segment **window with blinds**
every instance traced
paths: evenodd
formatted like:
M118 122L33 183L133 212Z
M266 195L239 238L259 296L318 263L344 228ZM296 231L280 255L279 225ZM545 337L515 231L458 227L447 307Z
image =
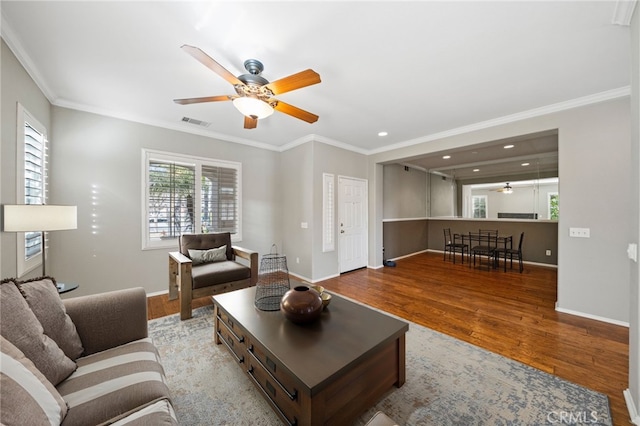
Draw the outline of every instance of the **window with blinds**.
M335 247L335 226L334 222L335 210L335 189L334 176L333 174L323 173L323 217L322 215L323 223L323 243L322 247L324 252L334 251Z
M18 159L17 180L19 182L17 190L17 203L32 204L46 204L47 192L47 156L48 144L46 128L19 104L18 109L18 126L17 145ZM22 276L27 272L41 265L44 242L40 232L27 232L18 234L17 241L17 253L23 254L17 258L17 266L18 276Z
M241 241L241 164L237 163L175 154L143 150L145 171L144 230L143 248L175 247L175 239L184 233L231 232L233 241Z

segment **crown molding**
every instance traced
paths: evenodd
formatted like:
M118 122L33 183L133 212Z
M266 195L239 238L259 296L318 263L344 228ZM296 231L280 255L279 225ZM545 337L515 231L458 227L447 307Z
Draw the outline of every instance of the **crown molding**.
M377 154L428 142L472 132L536 117L580 107L615 99L630 96L631 92L630 86L629 86L602 92L567 101L549 105L544 107L536 108L526 111L497 118L449 130L383 147L368 151L369 155Z
M638 0L617 0L616 3L612 19L612 24L617 25L625 26L629 26Z
M57 99L57 95L55 93L45 82L45 80L33 61L26 52L22 44L5 17L4 13L1 13L0 22L0 33L2 38L7 44L23 67L51 104Z
M93 107L64 100L59 100L52 105L99 115L147 125L206 137L225 142L235 143L272 151L279 151L279 147L269 144L255 141L247 139L239 138L224 134L197 128L192 128L186 124L169 122L158 120L152 120L145 117L119 113L114 111Z

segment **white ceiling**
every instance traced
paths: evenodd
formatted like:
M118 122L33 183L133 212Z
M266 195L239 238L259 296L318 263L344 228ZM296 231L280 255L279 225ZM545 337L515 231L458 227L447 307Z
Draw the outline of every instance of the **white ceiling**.
M504 117L541 113L551 108L628 95L630 62L629 27L612 24L616 1L536 1L290 2L177 2L1 1L3 37L53 104L211 136L217 138L279 150L312 137L368 154L419 142ZM171 102L175 98L235 94L231 85L181 50L183 44L198 46L234 74L244 74L243 61L256 57L266 66L262 76L272 81L308 68L320 73L322 83L277 96L283 101L321 116L313 125L278 112L259 122L257 129L244 130L242 117L229 101L183 106ZM206 128L180 122L184 116L212 123ZM388 136L378 137L379 131L388 131Z

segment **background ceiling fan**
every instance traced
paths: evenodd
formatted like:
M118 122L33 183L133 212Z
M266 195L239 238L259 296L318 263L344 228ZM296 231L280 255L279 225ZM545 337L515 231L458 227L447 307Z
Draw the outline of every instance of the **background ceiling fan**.
M507 182L505 186L501 188L493 190L493 191L500 192L507 194L509 194L513 193L513 189L508 182Z
M237 95L226 95L179 99L173 99L177 103L183 105L207 102L232 101L234 105L244 116L244 129L251 129L256 128L258 119L267 117L272 114L274 110L284 113L309 123L315 123L319 117L314 114L278 100L273 96L322 82L318 73L310 69L270 82L260 75L264 68L262 63L255 59L248 59L243 63L248 73L236 77L217 62L197 47L184 45L180 48L233 85Z

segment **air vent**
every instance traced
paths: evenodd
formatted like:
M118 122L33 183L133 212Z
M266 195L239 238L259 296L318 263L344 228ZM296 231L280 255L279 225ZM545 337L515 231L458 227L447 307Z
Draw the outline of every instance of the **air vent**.
M182 120L182 122L186 122L187 123L192 124L203 127L209 127L211 123L187 117L183 117Z

